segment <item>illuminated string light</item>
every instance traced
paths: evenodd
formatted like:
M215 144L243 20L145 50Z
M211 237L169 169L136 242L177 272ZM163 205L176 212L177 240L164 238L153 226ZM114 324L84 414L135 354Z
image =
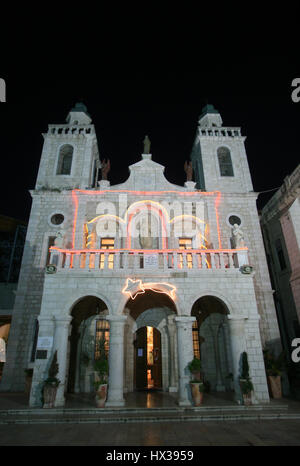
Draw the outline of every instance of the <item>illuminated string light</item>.
M138 294L144 294L146 290L152 290L150 291L166 294L172 299L176 299L175 298L176 287L167 283L161 283L159 282L155 283L149 282L151 283L143 283L141 279L134 280L127 278L126 284L122 291L123 293L127 293L132 297L130 298L134 300Z

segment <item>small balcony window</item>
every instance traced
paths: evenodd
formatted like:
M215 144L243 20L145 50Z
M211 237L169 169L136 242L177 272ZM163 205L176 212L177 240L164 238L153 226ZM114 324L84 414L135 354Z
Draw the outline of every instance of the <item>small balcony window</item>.
M179 249L184 250L192 249L192 238L179 238ZM183 256L186 256L187 266L188 268L192 268L193 264L192 263L192 254L180 254L179 259L179 265L178 263L179 268L183 268L183 264L184 258Z
M114 238L101 238L101 242L100 247L101 249L105 249L109 250L114 249ZM114 254L109 254L108 257L108 267L109 269L113 269L114 261ZM104 268L105 258L105 254L103 253L101 254L100 255L100 269L102 269Z

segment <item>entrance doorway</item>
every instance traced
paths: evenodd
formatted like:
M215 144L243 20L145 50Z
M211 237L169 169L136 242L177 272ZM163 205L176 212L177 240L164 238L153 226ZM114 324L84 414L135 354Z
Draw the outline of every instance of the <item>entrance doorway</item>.
M154 389L162 389L162 368L161 345L161 334L155 327L145 326L140 328L136 331L135 352L135 385L137 390Z

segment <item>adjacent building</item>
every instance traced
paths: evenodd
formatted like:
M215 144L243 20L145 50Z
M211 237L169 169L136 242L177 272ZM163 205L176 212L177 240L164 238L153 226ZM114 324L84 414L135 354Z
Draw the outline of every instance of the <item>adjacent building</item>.
M300 338L300 221L300 204L299 200L300 190L300 165L298 165L291 175L286 177L283 184L267 203L262 210L261 215L261 224L274 295L275 304L277 312L282 341L286 356L287 361L290 361L291 357L292 348L291 344L294 338Z

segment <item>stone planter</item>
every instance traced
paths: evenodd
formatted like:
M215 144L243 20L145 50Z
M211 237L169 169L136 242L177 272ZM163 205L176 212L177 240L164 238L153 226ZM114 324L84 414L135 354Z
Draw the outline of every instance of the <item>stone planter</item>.
M277 375L279 376L268 376L269 386L272 398L277 399L283 398L282 397L282 391L281 380L281 376Z
M248 393L243 393L243 386L244 388L245 384L249 384L248 383L247 379L240 379L239 382L243 400L243 404L247 406L252 405L252 390L247 392Z
M201 382L192 382L190 383L191 387L192 395L194 406L199 406L202 404L203 398L203 383ZM200 385L201 387L201 392L200 389Z
M43 407L44 408L53 408L55 402L57 390L58 387L55 385L45 384L43 391L44 402Z
M99 408L101 408L105 406L106 399L107 395L107 384L101 384L98 389L96 393L95 402L96 400L96 406Z

